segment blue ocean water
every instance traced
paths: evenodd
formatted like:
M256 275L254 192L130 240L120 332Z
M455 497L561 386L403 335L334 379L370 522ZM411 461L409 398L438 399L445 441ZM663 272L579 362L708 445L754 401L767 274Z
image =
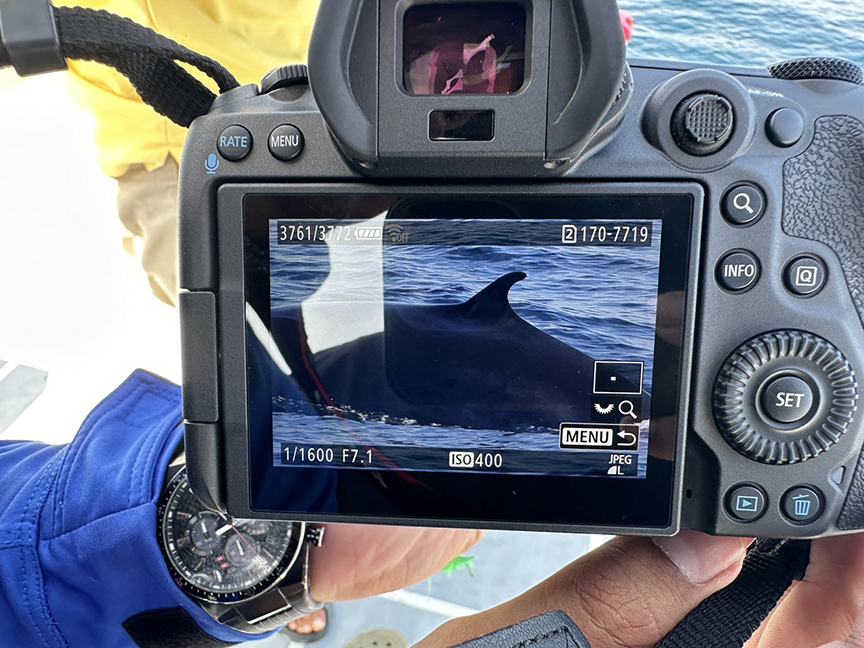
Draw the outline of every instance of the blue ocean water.
M807 56L829 56L846 58L864 66L864 2L855 0L619 0L619 7L633 13L635 20L634 37L628 51L630 57L654 58L727 65L763 67L776 61Z

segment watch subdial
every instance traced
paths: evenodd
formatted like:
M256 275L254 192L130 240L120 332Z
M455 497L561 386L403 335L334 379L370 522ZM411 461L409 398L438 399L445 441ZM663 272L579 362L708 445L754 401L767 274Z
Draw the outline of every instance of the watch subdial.
M235 520L238 529L239 529L246 533L256 536L264 536L269 532L272 526L272 522L265 520L254 520L242 521Z
M222 581L222 574L217 570L212 570L207 572L202 572L196 573L189 579L192 584L203 589L208 590L212 589Z
M200 556L204 556L211 555L221 545L221 539L216 532L219 525L219 518L215 513L207 511L203 511L190 519L187 531L187 535L191 542L188 548L193 553Z
M231 565L240 568L245 568L251 564L259 554L258 542L247 533L238 532L227 540L225 547L225 555Z

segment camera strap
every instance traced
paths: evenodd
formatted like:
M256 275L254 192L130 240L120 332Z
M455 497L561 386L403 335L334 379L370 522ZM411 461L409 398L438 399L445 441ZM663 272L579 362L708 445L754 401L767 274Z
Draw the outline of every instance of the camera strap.
M776 606L780 599L794 582L802 579L809 563L810 541L757 540L749 550L740 575L732 584L708 598L695 608L656 648L740 648L753 634Z
M809 560L810 541L793 541L759 540L751 546L739 576L733 584L707 599L684 619L656 648L741 648L759 627L794 581L802 579ZM467 642L460 644L455 648L523 648L530 646L543 648L591 648L588 641L570 617L561 610L550 612Z
M105 11L82 8L53 7L47 0L0 0L0 68L11 66L22 76L66 68L66 59L92 60L115 68L128 78L142 99L157 112L186 128L196 118L207 113L216 95L177 63L188 63L213 78L221 93L239 86L235 78L220 64L128 19Z

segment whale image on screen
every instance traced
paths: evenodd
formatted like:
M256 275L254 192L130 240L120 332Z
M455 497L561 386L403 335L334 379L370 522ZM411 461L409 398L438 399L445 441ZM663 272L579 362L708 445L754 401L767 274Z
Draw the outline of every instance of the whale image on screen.
M417 471L490 472L644 478L648 451L662 221L474 220L401 220L386 212L365 221L270 219L270 302L269 331L254 311L247 309L248 337L269 356L273 435L273 461L275 466Z

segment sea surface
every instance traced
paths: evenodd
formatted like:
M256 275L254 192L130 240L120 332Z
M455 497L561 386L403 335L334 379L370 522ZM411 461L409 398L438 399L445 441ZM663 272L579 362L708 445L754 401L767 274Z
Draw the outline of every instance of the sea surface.
M619 7L632 13L635 19L635 32L627 54L632 57L667 59L725 65L762 67L781 60L810 56L844 57L864 66L864 3L860 0L776 0L772 1L714 0L619 0Z

